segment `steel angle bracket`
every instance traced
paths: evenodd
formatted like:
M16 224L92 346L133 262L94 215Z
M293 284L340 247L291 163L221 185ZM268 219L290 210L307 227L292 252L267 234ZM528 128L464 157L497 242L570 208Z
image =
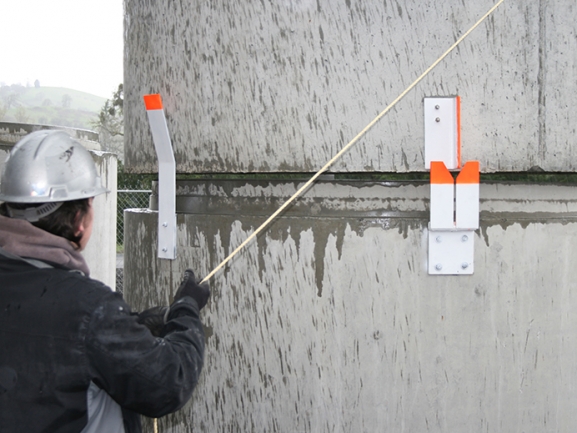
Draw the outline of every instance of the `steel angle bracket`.
M449 170L460 168L461 164L460 109L460 96L453 97L428 97L424 98L424 116L425 138L425 168L429 170L431 161L443 161Z
M475 231L479 226L479 161L469 161L464 165L455 180L450 170L461 168L460 135L460 97L425 98L425 166L430 169L430 217L428 239L428 274L433 275L469 275L474 273L474 243Z
M479 161L467 161L457 178L455 183L452 175L441 161L431 161L431 172L430 216L429 229L429 255L428 272L432 275L449 275L474 274L474 239L475 231L479 226Z
M144 95L144 100L154 144L158 160L159 173L158 194L158 258L174 260L176 255L176 167L174 155L161 98L159 94Z

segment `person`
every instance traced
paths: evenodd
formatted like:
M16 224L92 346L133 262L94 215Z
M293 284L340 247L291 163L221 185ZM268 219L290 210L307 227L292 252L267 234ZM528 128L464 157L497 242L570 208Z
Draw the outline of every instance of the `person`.
M190 399L203 365L204 335L199 315L210 295L209 286L198 284L191 270L187 270L170 306L152 308L139 314L133 313L121 296L99 281L90 278L90 272L81 252L89 241L94 223L93 198L106 192L98 176L90 153L63 131L38 131L27 135L14 146L5 164L0 183L0 319L0 432L83 432L132 433L141 431L140 415L159 417L178 410Z

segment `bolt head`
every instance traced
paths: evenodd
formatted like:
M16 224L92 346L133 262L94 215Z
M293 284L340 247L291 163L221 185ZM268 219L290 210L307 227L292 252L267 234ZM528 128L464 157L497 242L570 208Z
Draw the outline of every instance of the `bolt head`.
M441 236L437 236L436 238L436 242L439 243L443 242L442 241L442 237Z
M167 248L165 247L163 248L162 249L163 252L167 252Z
M435 109L438 110L440 109L440 106L439 105L435 105Z
M438 123L440 122L440 118L438 117L434 120Z
M462 242L466 242L468 241L468 237L467 235L463 235L462 238Z
M437 271L441 271L442 270L442 266L441 264L437 264L435 267L435 268Z
M468 268L469 264L465 262L463 262L461 266L463 268L461 269L466 269Z

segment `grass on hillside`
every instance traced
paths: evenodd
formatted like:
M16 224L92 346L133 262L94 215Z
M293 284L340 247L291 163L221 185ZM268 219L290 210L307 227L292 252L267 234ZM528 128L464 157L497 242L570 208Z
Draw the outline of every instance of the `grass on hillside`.
M0 120L9 122L41 124L70 127L84 129L93 129L92 123L97 120L98 114L105 103L107 99L91 94L71 89L56 87L40 87L4 86L0 89L0 108L10 106L10 108L0 111Z
M106 101L106 98L71 89L58 87L26 87L21 93L18 100L24 107L39 107L48 106L63 107L63 99L67 94L70 98L70 104L67 108L89 112L98 113Z

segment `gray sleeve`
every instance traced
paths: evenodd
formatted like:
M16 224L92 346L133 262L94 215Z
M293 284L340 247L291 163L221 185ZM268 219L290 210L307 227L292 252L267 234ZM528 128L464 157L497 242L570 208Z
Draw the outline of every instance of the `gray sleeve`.
M87 391L87 402L88 420L87 424L81 433L99 433L103 432L112 433L125 433L122 412L120 407L107 393L92 382Z

